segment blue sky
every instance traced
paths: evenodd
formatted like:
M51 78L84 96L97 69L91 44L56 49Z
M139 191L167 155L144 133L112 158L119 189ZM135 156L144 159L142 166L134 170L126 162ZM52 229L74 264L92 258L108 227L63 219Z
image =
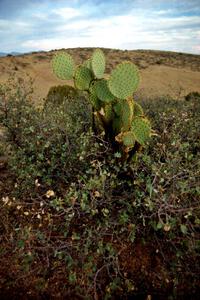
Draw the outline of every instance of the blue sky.
M124 49L144 49L167 50L200 54L200 0L119 0L29 0L0 0L0 52L9 52L13 51L24 52L43 50L49 50L62 48L85 47L102 47Z

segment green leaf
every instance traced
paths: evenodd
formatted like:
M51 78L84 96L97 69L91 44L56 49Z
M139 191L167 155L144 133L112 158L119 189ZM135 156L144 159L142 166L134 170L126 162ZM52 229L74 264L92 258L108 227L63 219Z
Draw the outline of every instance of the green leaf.
M120 152L116 152L115 154L114 152L114 157L118 158L122 158L120 157L122 156Z
M156 227L158 230L162 228L163 226L163 224L159 221L156 226Z
M187 234L187 229L186 225L182 224L180 226L181 231L184 235Z
M19 240L18 243L18 247L20 248L24 248L25 244L25 241L23 240Z

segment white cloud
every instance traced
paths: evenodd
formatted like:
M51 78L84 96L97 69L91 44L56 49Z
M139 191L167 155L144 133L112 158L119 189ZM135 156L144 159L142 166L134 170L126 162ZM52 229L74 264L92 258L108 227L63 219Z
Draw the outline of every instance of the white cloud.
M200 43L199 45L195 45L193 48L194 53L200 53Z
M155 14L160 15L166 15L173 12L173 10L171 9L167 9L165 10L160 10L155 12Z
M79 20L73 21L69 23L62 25L60 25L56 27L56 31L65 32L63 31L70 30L79 30L83 31L89 27L93 26L94 24L95 23L96 25L96 22L95 22L91 20L86 20L82 19L84 20Z
M32 24L24 21L18 20L10 21L12 20L4 20L0 19L0 42L1 40L0 47L0 51L5 52L17 51L21 51L21 45L23 40L23 36L31 36L32 32Z
M70 7L62 7L64 8L53 9L52 12L53 13L57 15L62 18L67 20L72 19L76 17L81 16L82 14L81 10Z
M0 33L9 34L8 39L13 33L15 34L20 32L24 32L24 33L29 31L31 27L31 25L27 22L18 20L14 21L7 20L1 19L0 20Z
M38 19L39 20L48 20L49 15L47 14L49 13L39 12L33 12L31 16Z
M20 47L24 47L22 51L41 50L49 50L57 48L88 47L101 47L131 49L149 49L168 50L200 53L199 44L200 46L200 30L199 32L200 21L199 16L172 16L173 9L159 10L155 11L138 8L129 11L129 13L108 17L106 16L88 17L89 12L83 7L76 8L68 7L63 7L45 12L31 13L35 18L45 21L44 32L42 27L39 39L37 33L35 38L30 31L34 24L22 23L17 24L16 22L9 24L9 30L18 34L30 32L30 37L31 38L21 43ZM0 31L8 27L8 23L1 23L0 19ZM48 18L52 13L57 15L56 21ZM48 21L51 26L48 32L48 39L47 36Z

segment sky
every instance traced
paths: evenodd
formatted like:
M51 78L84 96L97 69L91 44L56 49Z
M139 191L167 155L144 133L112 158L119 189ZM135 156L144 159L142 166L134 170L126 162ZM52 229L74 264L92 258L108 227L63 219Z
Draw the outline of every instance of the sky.
M42 50L46 51L54 49L81 47L101 47L133 50L138 49L143 49L164 50L200 54L200 0L109 0L0 0L0 52L29 52Z

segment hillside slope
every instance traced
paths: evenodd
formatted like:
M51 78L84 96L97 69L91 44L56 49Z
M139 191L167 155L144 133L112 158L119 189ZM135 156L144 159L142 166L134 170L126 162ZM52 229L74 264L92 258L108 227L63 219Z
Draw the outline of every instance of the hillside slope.
M153 97L169 95L175 98L180 98L193 91L200 92L200 55L196 55L161 51L141 50L127 51L108 49L103 49L107 59L107 64L106 73L109 74L115 65L125 60L131 61L139 67L141 76L141 81L136 97ZM65 82L57 79L53 74L51 68L51 58L56 51L51 51L49 52L36 52L19 56L3 57L0 58L0 82L5 82L11 74L15 76L13 77L26 78L28 74L34 81L34 100L39 101L46 96L50 87L59 84L65 84ZM65 51L73 55L77 64L88 58L91 54L93 50L92 48L77 48L73 49L64 49L60 51Z

